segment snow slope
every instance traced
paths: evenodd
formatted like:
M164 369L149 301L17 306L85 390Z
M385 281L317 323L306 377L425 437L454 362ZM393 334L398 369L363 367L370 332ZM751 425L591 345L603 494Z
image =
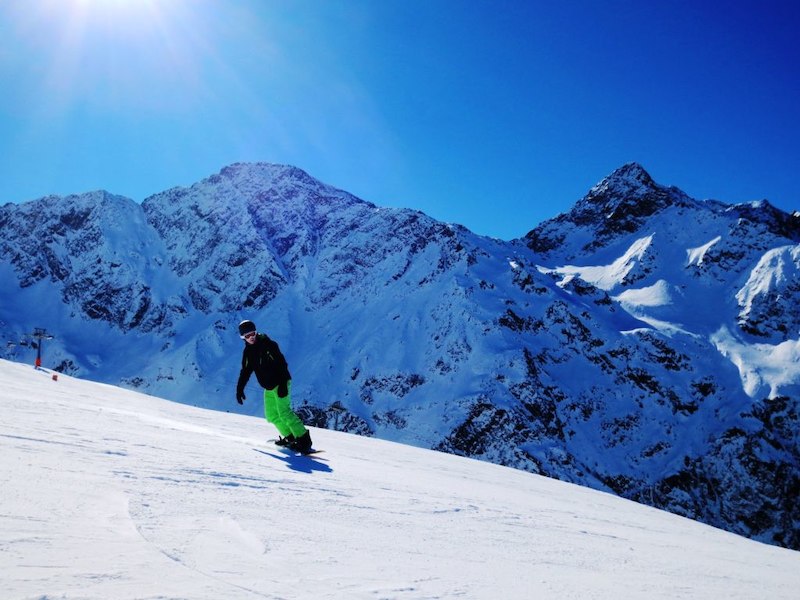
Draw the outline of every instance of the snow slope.
M0 360L0 484L0 596L5 600L56 598L80 599L423 598L796 598L800 582L800 554L751 540L600 492L513 469L389 442L325 430L312 431L317 446L328 451L317 457L289 457L265 442L274 432L262 419L195 408L109 386L61 376Z

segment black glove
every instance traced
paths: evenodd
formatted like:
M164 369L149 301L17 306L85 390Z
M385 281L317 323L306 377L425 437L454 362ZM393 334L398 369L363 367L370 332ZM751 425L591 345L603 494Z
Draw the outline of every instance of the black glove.
M246 398L245 394L243 390L238 390L237 388L236 398L239 404L241 405Z
M278 397L283 398L284 398L289 395L288 394L288 387L286 382L279 384L277 388Z

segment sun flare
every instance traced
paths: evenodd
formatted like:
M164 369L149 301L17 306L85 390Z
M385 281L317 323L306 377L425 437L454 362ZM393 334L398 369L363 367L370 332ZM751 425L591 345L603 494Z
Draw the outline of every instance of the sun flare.
M168 102L172 94L181 86L188 88L199 79L199 59L202 55L202 28L197 25L198 17L194 8L202 5L180 0L39 0L27 5L30 10L19 10L13 17L16 37L26 44L39 69L40 96L58 100L51 111L64 112L83 106L113 110L115 106L126 107L136 98L140 102L158 104Z

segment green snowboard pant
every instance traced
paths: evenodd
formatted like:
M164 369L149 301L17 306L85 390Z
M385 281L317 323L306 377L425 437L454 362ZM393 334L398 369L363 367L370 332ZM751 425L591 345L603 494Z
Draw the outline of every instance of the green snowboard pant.
M290 434L297 438L301 437L306 431L306 428L300 419L291 409L291 381L289 381L287 386L288 390L286 397L279 397L277 387L269 390L265 389L264 394L264 401L265 417L267 421L275 425L282 437L286 437Z

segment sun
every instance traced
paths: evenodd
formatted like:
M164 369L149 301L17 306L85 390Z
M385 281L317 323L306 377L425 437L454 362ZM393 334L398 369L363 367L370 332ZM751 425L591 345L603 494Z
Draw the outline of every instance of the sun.
M111 26L116 29L131 29L146 28L163 23L168 17L171 12L186 4L180 0L66 0L64 4L72 6L73 21L79 21L91 27Z
M75 5L97 9L110 8L126 10L151 10L156 4L164 4L166 0L135 0L71 0Z
M22 9L9 14L15 28L15 37L27 46L21 51L29 57L28 62L35 68L39 89L38 97L47 99L47 110L56 113L96 109L112 111L117 107L130 107L132 102L156 103L168 100L179 84L187 87L199 79L200 66L198 57L203 56L201 28L197 24L199 14L195 7L208 7L207 3L187 0L29 0Z

